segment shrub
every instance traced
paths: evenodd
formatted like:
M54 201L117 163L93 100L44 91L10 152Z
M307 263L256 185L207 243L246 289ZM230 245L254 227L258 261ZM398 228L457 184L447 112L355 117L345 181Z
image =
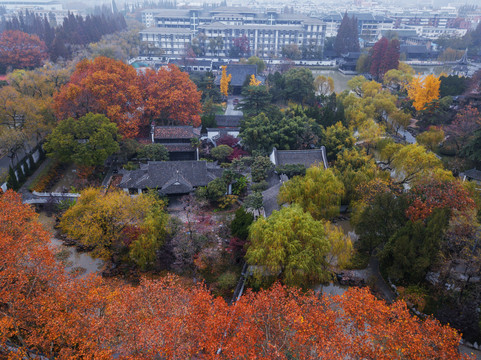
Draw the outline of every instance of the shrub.
M245 207L248 208L256 209L257 210L263 207L263 196L261 192L252 192L254 193L248 195L244 202Z
M230 228L232 235L236 238L238 238L243 241L247 240L248 235L249 227L255 219L252 214L245 211L246 210L242 207L236 211L234 219L230 224Z
M268 188L268 184L265 180L260 182L254 183L252 183L251 188L252 191L255 192L261 192L267 189Z

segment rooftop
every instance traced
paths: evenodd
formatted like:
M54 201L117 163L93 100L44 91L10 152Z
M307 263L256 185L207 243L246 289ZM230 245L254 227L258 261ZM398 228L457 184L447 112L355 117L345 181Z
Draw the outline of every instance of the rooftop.
M192 126L154 126L154 139L190 139L194 137L198 136L196 129Z
M174 194L187 193L192 191L199 186L205 186L211 181L222 175L223 170L205 161L180 161L158 162L156 161L141 165L140 169L130 171L122 170L123 177L121 183L117 186L121 188L148 189L157 189L164 194Z

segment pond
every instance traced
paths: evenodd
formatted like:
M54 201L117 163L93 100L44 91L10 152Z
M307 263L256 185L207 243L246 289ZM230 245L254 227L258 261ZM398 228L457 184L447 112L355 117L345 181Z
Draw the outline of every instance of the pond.
M345 90L348 89L347 82L355 75L347 75L343 74L337 70L312 70L312 71L314 78L315 78L320 75L327 77L331 77L334 81L334 89L336 93L340 93Z
M45 212L39 212L39 221L52 235L50 242L51 247L54 252L57 259L65 265L66 272L73 273L82 277L93 273L97 273L102 267L104 263L102 260L93 258L87 253L77 251L75 247L68 247L64 245L62 241L53 236L56 231L54 227L55 223L55 217L48 217Z
M342 285L331 283L327 284L329 285L322 285L322 284L317 286L313 289L316 293L319 292L323 295L328 296L332 296L341 295L349 289L349 286Z

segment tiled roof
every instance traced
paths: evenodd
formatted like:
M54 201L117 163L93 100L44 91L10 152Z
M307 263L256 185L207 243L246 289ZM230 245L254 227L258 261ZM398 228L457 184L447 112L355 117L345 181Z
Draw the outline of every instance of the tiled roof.
M219 168L215 168L210 164L208 165L206 161L168 161L164 162L149 162L146 164L142 164L140 169L131 171L122 171L123 177L121 182L117 187L124 188L145 189L149 188L153 189L157 188L161 192L165 194L187 193L199 186L206 186L209 182L222 175L223 170Z
M469 178L474 180L481 181L481 171L476 169L471 169L464 172L464 174Z
M254 74L257 78L257 67L258 66L254 65L232 64L228 64L226 69L226 73L233 75L230 84L233 86L242 86L247 78ZM221 76L218 76L215 81L218 86L220 83Z
M323 158L321 149L304 150L278 150L274 148L273 150L276 161L276 166L279 166L293 164L303 164L307 168L315 164L323 164Z
M194 137L195 135L193 126L155 126L154 133L154 139L189 139Z

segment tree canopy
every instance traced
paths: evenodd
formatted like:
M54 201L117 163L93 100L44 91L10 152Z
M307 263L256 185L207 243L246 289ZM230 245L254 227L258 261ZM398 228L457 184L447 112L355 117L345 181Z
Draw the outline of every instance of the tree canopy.
M30 35L21 31L13 30L9 31L4 31L0 36L0 71L5 74L7 68L16 69L31 68L40 66L48 58L46 44L36 35Z
M112 123L104 115L88 113L77 120L72 118L62 120L54 130L47 137L44 148L48 155L62 162L72 162L78 165L87 166L91 166L102 165L109 156L121 150L118 143L119 136L116 124Z
M326 257L330 249L328 237L324 225L320 222L315 221L309 213L305 213L300 206L293 205L274 212L268 219L260 218L250 226L249 235L250 244L247 250L246 257L248 263L257 267L253 274L260 282L265 277L275 279L279 275L285 284L305 286L316 283L326 281L328 277Z
M278 198L278 203L294 203L299 205L305 211L310 213L314 219L318 220L323 219L328 219L339 214L340 209L341 199L344 193L344 184L336 177L331 169L324 169L321 165L309 167L305 176L297 176L284 183L280 190Z

